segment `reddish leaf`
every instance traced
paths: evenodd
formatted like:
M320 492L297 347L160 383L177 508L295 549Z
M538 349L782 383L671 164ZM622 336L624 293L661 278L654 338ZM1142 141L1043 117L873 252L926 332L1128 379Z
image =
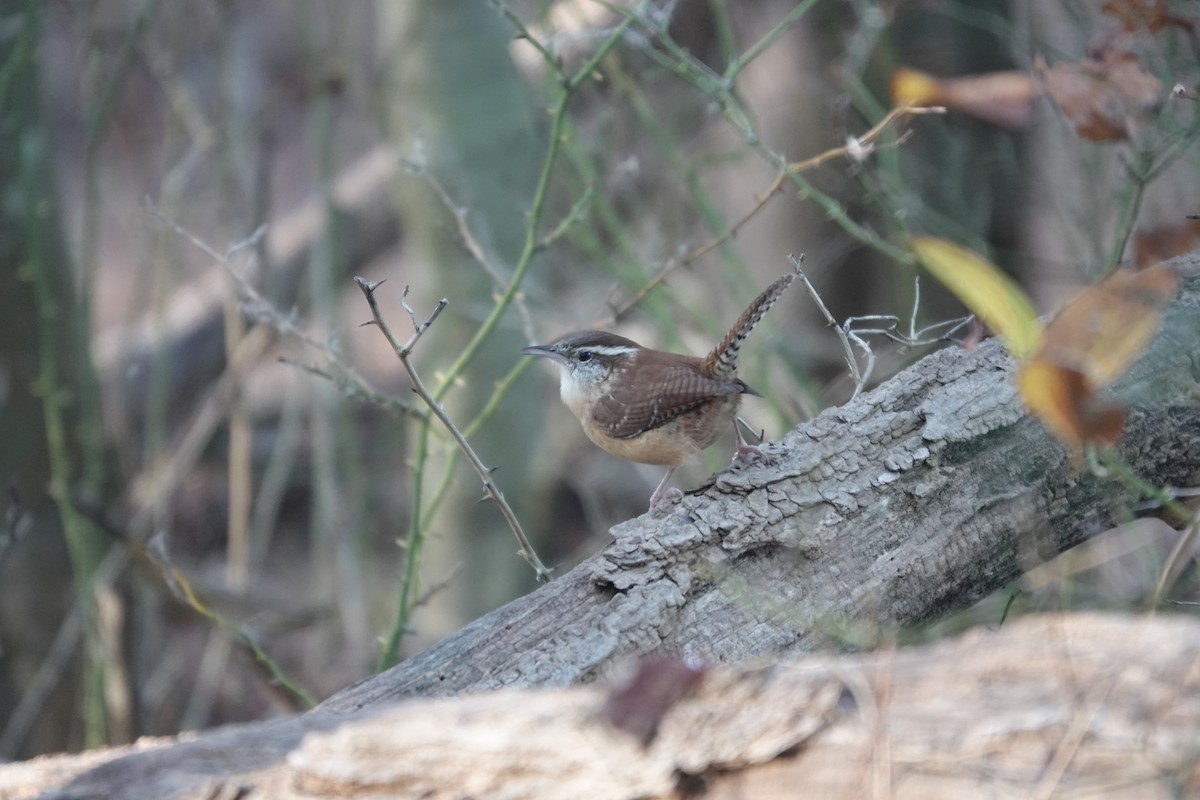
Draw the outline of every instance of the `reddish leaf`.
M1156 32L1165 26L1169 18L1168 9L1168 0L1107 0L1101 7L1102 12L1116 18L1125 30L1131 32L1146 29L1152 32Z
M1090 442L1112 443L1118 440L1123 430L1125 412L1123 408L1097 399L1088 378L1081 372L1043 360L1034 360L1022 368L1018 378L1020 391L1028 407L1058 439L1076 448Z
M1200 243L1200 219L1192 219L1177 225L1162 226L1138 233L1134 241L1135 261L1138 266L1147 266L1190 251Z
M1128 139L1137 126L1155 110L1160 102L1161 86L1157 78L1144 71L1134 53L1110 47L1098 57L1078 62L1064 62L1051 67L1039 56L1034 63L1045 91L1055 102L1082 138L1094 141L1112 141Z
M1178 283L1178 274L1167 265L1159 264L1150 268L1139 270L1121 269L1083 292L1060 311L1046 326L1041 348L1034 357L1082 372L1093 387L1103 387L1121 375L1149 343L1159 328L1163 309L1174 296Z
M1028 407L1065 443L1077 447L1089 442L1115 442L1123 431L1124 409L1098 398L1094 392L1119 377L1146 347L1159 328L1163 309L1176 292L1179 274L1164 264L1141 270L1119 270L1079 295L1045 326L1041 347L1019 373L1019 388Z

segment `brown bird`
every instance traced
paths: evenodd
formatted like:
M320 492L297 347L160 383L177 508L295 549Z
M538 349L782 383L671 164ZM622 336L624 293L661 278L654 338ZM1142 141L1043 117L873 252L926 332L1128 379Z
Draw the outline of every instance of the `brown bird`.
M736 444L735 461L760 450L746 443L734 421L743 394L759 395L736 375L739 351L747 337L796 276L789 273L775 281L751 303L723 339L704 359L645 348L630 339L605 331L586 331L569 334L551 343L523 348L523 353L550 358L560 367L560 396L580 421L587 436L605 451L635 462L670 467L650 499L652 509L665 497L667 480L688 458L710 446L729 426L734 426Z

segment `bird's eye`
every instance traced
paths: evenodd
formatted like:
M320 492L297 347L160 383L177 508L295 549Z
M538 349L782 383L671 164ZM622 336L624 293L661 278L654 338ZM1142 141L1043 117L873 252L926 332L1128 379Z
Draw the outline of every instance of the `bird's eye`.
M594 355L592 351L588 350L583 350L578 353L577 358L579 362L586 362L591 361Z

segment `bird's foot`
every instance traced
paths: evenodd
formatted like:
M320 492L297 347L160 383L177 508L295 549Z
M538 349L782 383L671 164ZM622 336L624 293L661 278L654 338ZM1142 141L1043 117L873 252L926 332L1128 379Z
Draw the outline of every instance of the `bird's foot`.
M765 448L761 445L754 445L743 442L739 442L737 446L731 462L732 465L742 465L752 463L756 461L769 461L770 457Z
M757 462L769 464L774 462L780 452L779 446L773 442L762 442L756 445L748 443L735 426L735 452L731 462L731 466L742 466Z
M664 488L660 487L651 498L649 510L654 517L662 517L667 516L670 512L672 507L681 501L684 496L683 492L679 489L675 487Z
M668 488L667 484L677 467L671 467L663 477L650 498L649 510L657 516L660 509L668 512L669 506L678 502L683 496L679 489L672 487Z

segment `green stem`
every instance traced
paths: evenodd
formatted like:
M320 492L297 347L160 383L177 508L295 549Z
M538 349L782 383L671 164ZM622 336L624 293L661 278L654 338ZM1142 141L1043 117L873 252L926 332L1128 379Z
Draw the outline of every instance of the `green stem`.
M1133 234L1147 187L1194 145L1196 137L1200 132L1200 113L1197 113L1190 124L1183 130L1171 133L1168 145L1155 155L1153 151L1145 153L1142 160L1146 165L1144 169L1128 169L1133 184L1117 228L1118 232L1108 259L1105 272L1121 264L1129 239Z
M1137 493L1140 497L1153 501L1176 518L1177 524L1189 524L1193 519L1193 513L1173 496L1170 487L1157 486L1147 481L1130 466L1114 447L1104 447L1097 449L1091 449L1088 453L1089 461L1098 462L1116 481Z
M661 43L668 53L664 54L647 47L643 52L685 80L716 102L726 120L736 128L751 147L767 163L778 170L787 172L788 179L798 190L800 195L817 203L829 218L855 239L904 265L912 265L915 261L908 251L888 241L872 230L853 220L838 201L817 189L798 172L787 169L789 161L771 150L761 142L747 114L730 91L731 80L743 66L751 61L814 4L815 0L800 4L765 36L731 64L724 77L714 77L710 70L667 36L627 10L625 20L639 23Z
M742 70L751 63L768 48L785 32L816 4L820 0L805 0L796 5L782 20L742 54L731 61L724 74L723 79L731 84Z
M492 395L470 423L463 428L463 435L468 439L479 431L486 422L499 407L501 402L516 381L531 363L531 359L520 359L510 370L508 374L497 383ZM433 516L453 482L453 477L460 451L455 449L450 452L440 481L427 506L425 517L422 521L422 527L428 527Z
M81 385L70 376L68 355L78 343L81 306L63 248L50 167L50 144L35 101L20 96L36 85L37 43L40 39L38 2L31 0L14 19L21 29L15 33L16 43L5 56L0 73L0 114L10 113L21 129L11 156L15 162L13 195L22 199L11 214L17 223L9 232L21 243L13 254L21 278L31 281L36 308L38 361L36 388L40 396L49 470L49 493L57 509L68 550L75 590L85 619L83 658L83 707L86 748L105 743L107 710L104 695L105 659L92 613L94 576L103 553L103 541L72 501L72 487L82 455L78 446L78 417L72 421L67 408L78 414ZM87 361L86 349L77 356L81 365Z
M431 394L435 402L440 402L462 374L494 331L518 292L522 281L541 243L539 228L545 209L552 175L561 149L568 105L575 91L592 73L603 59L621 39L633 20L628 18L617 26L577 73L563 81L557 102L552 112L550 137L528 216L524 243L511 279L488 315L464 349L446 372ZM398 659L399 643L410 621L417 595L419 561L426 537L428 520L422 512L421 498L433 421L428 420L420 426L414 458L413 508L411 513L404 573L396 616L379 663L381 670L393 665Z

